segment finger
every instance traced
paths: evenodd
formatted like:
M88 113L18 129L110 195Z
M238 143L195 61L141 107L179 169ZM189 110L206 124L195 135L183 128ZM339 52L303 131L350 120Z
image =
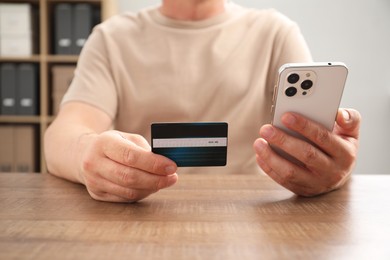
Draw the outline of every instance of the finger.
M89 193L94 199L99 200L121 202L132 202L140 200L156 192L162 188L166 188L176 183L177 179L177 175L175 174L172 176L162 176L154 175L155 177L160 179L155 182L149 187L142 185L138 187L126 187L121 184L117 184L110 181L101 177L93 176L93 178L88 178L85 183Z
M131 167L120 164L112 161L106 158L107 159L102 159L101 165L98 170L101 177L123 187L149 190L151 189L158 190L169 187L176 183L178 178L177 174L165 175L161 175L151 174L147 172Z
M330 162L330 158L320 150L311 144L307 142L291 136L287 134L283 131L270 125L264 125L260 130L260 136L266 140L270 144L290 155L305 165L309 169L316 171L323 169L329 166Z
M272 168L267 164L262 155L258 155L264 151L258 151L264 149L263 146L268 145L264 139L259 139L254 142L254 149L256 152L256 159L257 163L262 170L266 173L270 173L272 170ZM261 143L264 142L265 144Z
M336 120L337 126L337 134L355 138L356 139L360 138L359 137L359 132L361 121L361 117L360 113L356 110L352 109L346 109L340 108L337 115Z
M121 164L132 167L151 173L161 175L170 175L176 172L177 168L176 164L171 160L165 157L151 152L135 144L124 138L118 134L112 134L113 137L116 142L110 141L104 142L104 146L103 150L105 156Z
M134 201L128 201L125 199L112 194L106 193L94 194L96 193L90 192L88 191L91 197L96 200L99 201L111 202L122 203L127 203L136 202Z
M254 146L257 156L257 161L259 165L267 175L268 175L274 180L281 185L297 194L305 196L310 196L319 192L310 187L321 187L318 184L319 178L313 174L309 173L308 171L303 168L296 165L281 157L272 150L265 139L260 138L255 141Z
M112 196L121 198L126 202L134 202L142 199L159 190L157 189L140 189L124 187L111 182L103 178L96 177L94 178L89 178L87 181L87 187L88 191L93 198L99 200L106 199Z
M282 122L290 129L300 134L309 140L325 153L333 158L341 157L340 156L349 152L349 148L345 146L342 142L344 142L338 136L333 134L327 129L321 125L305 118L303 116L293 113L287 113L282 116Z

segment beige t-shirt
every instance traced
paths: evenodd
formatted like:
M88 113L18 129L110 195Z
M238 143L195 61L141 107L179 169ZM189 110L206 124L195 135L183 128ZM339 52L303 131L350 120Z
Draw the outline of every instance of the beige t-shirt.
M252 146L261 126L270 121L270 110L273 89L278 69L283 63L311 61L311 56L299 29L295 23L274 10L261 10L249 9L230 3L225 13L203 21L186 22L173 20L162 15L155 6L136 13L127 13L115 16L99 25L94 30L82 51L71 87L62 102L81 101L92 105L107 113L113 120L114 128L121 131L140 134L150 142L150 125L154 122L209 122L220 121L229 123L227 167L216 170L228 173L259 172ZM199 168L180 168L178 173L186 171L216 171L212 166Z

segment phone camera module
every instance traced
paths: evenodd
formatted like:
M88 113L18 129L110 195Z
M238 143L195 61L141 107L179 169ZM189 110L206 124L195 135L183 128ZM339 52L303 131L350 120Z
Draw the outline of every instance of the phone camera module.
M309 90L313 85L313 82L310 80L304 80L301 84L301 88L305 90Z
M300 76L298 74L294 73L292 74L290 74L287 79L287 80L290 84L294 84L298 82L300 78Z
M294 87L288 87L285 91L286 96L290 97L294 96L297 92L297 89Z

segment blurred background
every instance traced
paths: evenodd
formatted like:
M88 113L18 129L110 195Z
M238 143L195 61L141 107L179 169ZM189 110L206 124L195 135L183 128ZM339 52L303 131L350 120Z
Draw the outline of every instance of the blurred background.
M234 3L253 8L275 8L298 23L308 43L315 61L343 61L349 68L349 75L341 106L357 108L362 115L361 137L359 158L355 173L360 174L390 174L390 86L390 0L384 0L331 0L323 1L301 0L294 1L286 0L265 0L259 1L235 0ZM119 12L136 11L148 6L160 4L160 0L117 0Z

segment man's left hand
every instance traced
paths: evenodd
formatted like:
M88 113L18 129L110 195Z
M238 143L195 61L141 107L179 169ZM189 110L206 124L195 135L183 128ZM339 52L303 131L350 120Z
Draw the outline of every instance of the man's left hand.
M282 117L282 121L285 126L310 140L314 145L302 140L287 134L281 130L269 124L262 126L260 130L260 138L254 142L254 148L256 152L257 163L263 170L267 174L274 180L281 185L298 195L305 196L313 196L331 191L340 187L349 179L356 161L358 146L359 131L361 119L359 112L353 109L339 109L333 131L331 132L322 126L300 115L292 113L287 113ZM292 155L304 165L296 164L284 158L275 152L270 146L270 144Z

